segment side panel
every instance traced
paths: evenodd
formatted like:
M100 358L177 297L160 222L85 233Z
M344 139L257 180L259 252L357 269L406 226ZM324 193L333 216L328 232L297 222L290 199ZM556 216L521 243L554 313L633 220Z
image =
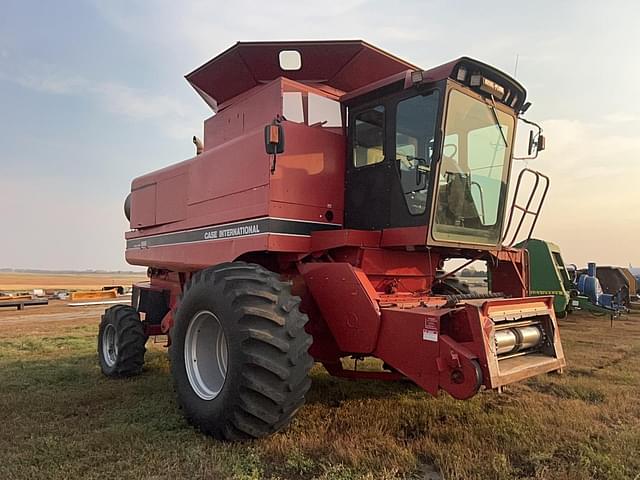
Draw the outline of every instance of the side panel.
M300 270L307 286L313 297L340 350L347 353L371 353L376 345L380 323L380 311L376 301L377 294L362 272L346 263L307 263L300 266Z
M350 229L379 230L389 226L390 216L390 184L394 179L393 165L390 160L386 159L379 163L356 168L350 164L347 167L345 189L345 227Z
M342 216L344 197L344 168L345 144L344 137L320 126L313 127L291 122L284 122L285 136L285 153L277 156L275 172L270 176L270 201L317 207L324 213L329 210L333 213L331 221L335 221Z
M256 129L251 132L211 150L207 150L196 158L191 165L189 171L189 187L187 196L189 205L195 204L259 187L269 183L269 158L264 149L264 135L261 129Z
M227 108L205 122L205 150L202 154L188 160L150 173L132 180L131 227L140 231L128 234L127 238L188 229L208 225L255 217L268 214L268 193L270 174L270 159L264 150L264 139L262 127L281 113L281 78L266 86L259 86L246 100Z
M206 151L236 138L247 132L258 129L272 121L277 114L281 114L281 101L282 79L277 79L268 84L256 87L244 95L242 99L219 112L205 121L204 128L204 147Z
M500 292L506 295L514 298L527 297L529 294L530 285L529 260L527 251L522 249L509 249L503 248L502 250L489 252L493 257L492 261L488 263L490 279L490 286L492 293Z
M148 226L152 226L156 224L156 184L152 183L132 190L131 199L131 221L130 223L132 228L142 228Z
M266 234L226 240L195 242L179 245L156 246L149 248L141 248L129 249L125 252L128 263L183 272L200 270L221 263L234 260L248 252L272 251L277 252L303 252L309 250L310 240L308 236L270 235Z
M266 250L268 243L266 235L262 235L240 239L234 239L206 242L195 242L178 245L155 246L148 248L128 248L125 255L127 262L131 264L181 271L194 271L224 262L233 260L246 251L253 251Z
M160 180L157 185L156 204L156 224L162 224L184 220L187 215L187 175L182 174L165 180Z
M125 233L125 239L130 239L192 229L204 226L220 224L237 219L246 219L266 216L268 212L268 185L206 201L193 205L187 205L187 219ZM175 191L176 196L181 195Z
M310 250L311 242L310 231L316 228L325 228L325 225L268 218L258 219L146 237L127 239L126 259L129 263L184 272L197 270L221 263L234 260L248 252L296 252L304 253Z

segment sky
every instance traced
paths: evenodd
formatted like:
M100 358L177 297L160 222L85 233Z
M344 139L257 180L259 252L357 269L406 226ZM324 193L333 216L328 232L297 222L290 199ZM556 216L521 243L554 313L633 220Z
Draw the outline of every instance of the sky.
M541 124L547 137L547 149L527 165L550 176L552 185L534 235L559 244L566 262L583 265L587 262L640 266L640 102L636 87L640 76L639 30L640 2L550 1L526 2L500 1L366 1L362 0L253 2L98 0L55 1L3 0L0 26L0 268L79 269L130 269L124 259L124 232L128 227L121 208L132 178L193 156L192 134L201 136L203 120L212 113L182 77L237 41L286 40L362 39L426 69L464 55L475 57L515 76L527 88L532 105L526 116Z

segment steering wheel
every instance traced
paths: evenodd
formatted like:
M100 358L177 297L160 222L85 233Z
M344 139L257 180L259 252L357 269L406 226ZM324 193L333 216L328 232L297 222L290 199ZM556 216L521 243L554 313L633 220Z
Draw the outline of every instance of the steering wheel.
M457 154L458 150L458 148L456 144L445 144L442 151L443 151L443 156L445 156L444 151L445 149L449 148L453 148L454 150L452 154L450 155L446 155L452 158Z

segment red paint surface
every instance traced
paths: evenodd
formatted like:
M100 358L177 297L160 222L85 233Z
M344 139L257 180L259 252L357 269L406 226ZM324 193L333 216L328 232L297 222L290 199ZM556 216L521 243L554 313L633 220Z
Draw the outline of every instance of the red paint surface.
M446 258L484 258L490 265L494 290L520 298L528 293L528 260L524 251L506 250L481 252L442 247L426 250L428 226L371 231L338 230L313 232L310 236L268 234L126 250L127 262L152 267L151 287L171 292L171 308L176 309L185 280L194 271L238 259L260 263L293 282L293 293L302 297L301 309L311 318L306 327L314 340L309 352L333 374L349 378L410 379L432 394L443 388L456 398L469 398L478 388L474 361L481 367L484 385L490 388L500 383L489 360L494 325L490 317L492 310L527 304L528 299L478 301L445 309L446 298L430 293L437 269ZM311 93L348 102L355 96L395 81L409 87L407 70L414 66L359 41L351 42L298 42L237 45L186 77L202 94L217 99L219 112L205 121L203 154L133 180L130 239L267 216L342 225L344 213L345 163L347 156L346 130L284 121L285 152L277 156L274 173L270 172L274 158L265 153L263 128L282 116L283 92ZM376 373L344 370L339 359L352 355L376 355L393 369ZM299 49L304 67L299 72L284 72L275 66L281 49ZM454 62L426 72L431 80L447 78L458 64ZM163 320L160 331L169 332L174 319L171 311Z
M380 323L380 310L373 295L376 293L349 263L304 263L300 268L305 282L338 346L342 352L361 353L371 353L375 347Z
M222 107L230 100L263 82L272 80L285 74L292 80L323 84L342 91L350 91L380 80L399 72L416 67L365 42L354 40L352 41L262 42L240 42L225 51L204 65L186 76L187 80L198 90L204 92L215 100ZM283 50L296 50L301 53L302 69L283 72L279 67L278 54Z

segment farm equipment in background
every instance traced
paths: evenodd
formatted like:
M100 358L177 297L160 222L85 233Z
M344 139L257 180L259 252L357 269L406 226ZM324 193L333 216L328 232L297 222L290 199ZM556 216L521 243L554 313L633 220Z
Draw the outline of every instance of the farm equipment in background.
M148 266L149 282L133 285L132 304L108 308L100 324L98 350L102 372L111 377L141 372L147 337L166 333L178 401L189 421L217 439L236 440L262 437L285 427L303 403L310 384L308 374L315 360L333 375L351 379L410 380L434 396L442 389L457 399L469 399L482 388L495 389L546 372L559 371L566 366L551 296L529 297L529 266L527 252L506 242L505 218L516 124L530 105L519 82L490 66L465 57L426 71L361 41L238 43L187 76L189 82L216 114L205 121L203 141L195 157L133 180L125 208L132 230L126 233L126 258L131 264ZM486 295L467 293L449 280L455 272L440 273L447 259L487 262L494 290ZM525 207L512 203L507 225L523 225L513 214L538 216L542 203L530 208L535 189ZM382 368L378 371L351 369L348 359L377 358ZM528 142L532 158L545 146L538 126ZM525 168L538 184L546 176Z
M557 318L564 318L572 309L572 292L575 287L561 255L559 246L551 242L532 238L516 244L517 248L526 249L529 255L530 275L530 288L529 293L534 296L554 295L553 305Z
M598 266L596 270L594 263L595 274L598 280L603 293L607 294L616 299L616 303L620 306L625 308L629 308L631 304L632 294L635 290L635 280L626 268L611 266ZM585 274L589 275L591 262L586 269L576 270L576 282L579 282L580 277Z
M627 281L628 288L629 294L629 303L628 307L630 307L632 302L636 302L638 299L638 281L629 268L624 267L620 267L620 269L624 275Z
M606 294L601 287L597 277L595 264L589 264L589 269L578 273L575 265L567 265L563 260L559 246L551 242L534 238L518 243L516 247L526 249L529 255L530 271L530 294L536 296L554 295L554 310L558 318L564 318L574 311L585 311L598 315L608 314L616 317L626 310L623 303L624 295L620 290L616 295Z
M615 295L604 293L597 275L597 270L595 262L589 262L587 269L583 273L579 273L577 277L577 284L579 292L587 296L592 303L609 308L614 308L615 305L621 304L622 294L620 291Z
M640 269L632 267L630 264L628 268L630 274L633 276L636 281L636 298L640 298Z
M623 271L629 282L630 299L629 310L640 310L640 275L637 269L633 268L630 264L628 268L623 268Z
M614 294L604 292L596 272L600 267L597 268L595 262L589 262L586 270L578 274L576 280L577 289L581 296L588 298L589 304L585 306L582 301L578 300L577 308L583 308L595 313L609 313L614 318L629 310L624 299L628 297L628 290L621 288ZM593 311L593 306L600 307L604 311L596 312Z

